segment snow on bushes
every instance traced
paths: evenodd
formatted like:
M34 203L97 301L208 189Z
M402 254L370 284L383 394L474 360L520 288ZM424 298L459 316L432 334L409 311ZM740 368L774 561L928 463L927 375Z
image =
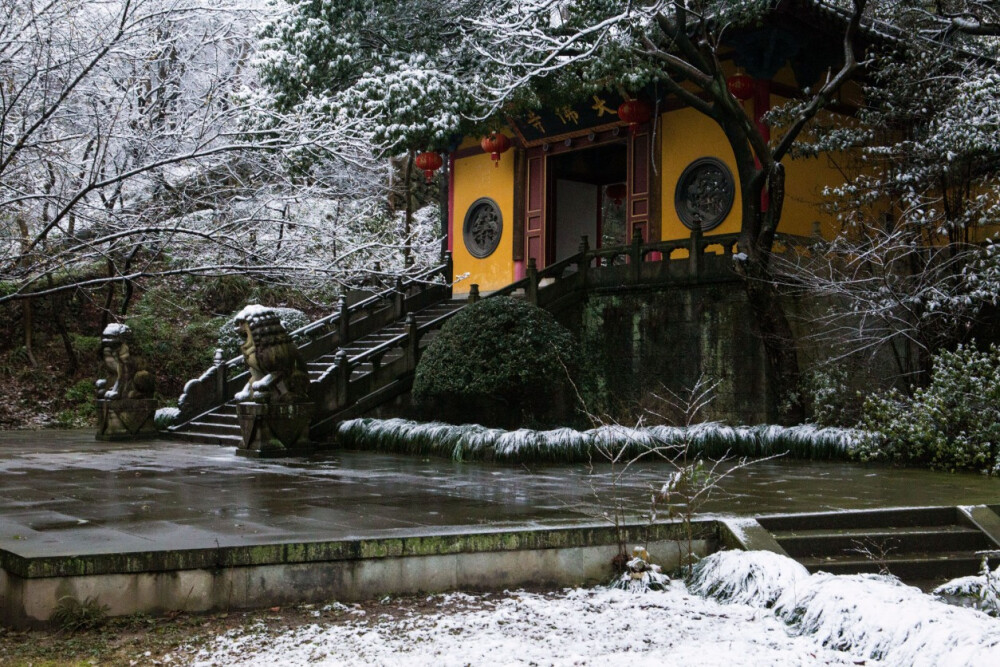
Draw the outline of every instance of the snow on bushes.
M797 634L812 637L825 647L849 652L863 659L881 660L894 665L1000 665L1000 624L983 613L970 609L949 606L887 575L833 575L821 572L809 576L797 562L783 556L762 552L723 551L710 555L695 565L689 583L690 590L722 601L769 608Z
M154 417L154 422L158 430L165 430L175 423L180 414L180 410L175 407L165 407L156 410Z
M959 345L955 351L942 351L935 356L929 386L915 389L911 399L894 390L869 397L864 404L862 425L876 436L862 443L857 452L862 459L924 464L943 470L972 469L1000 475L1000 348L993 346L983 352L973 345Z
M422 423L400 419L377 420L365 418L346 421L338 425L337 440L343 447L407 454L444 456L455 460L530 461L577 462L600 458L602 453L625 451L624 456L633 457L657 448L670 448L677 452L686 447L689 454L719 458L725 456L761 457L788 452L795 457L823 459L849 457L865 437L863 432L854 429L824 428L808 425L789 427L766 425L733 427L711 422L684 427L656 426L645 428L631 428L614 425L581 431L565 428L543 431L524 429L509 431L476 425L454 425L437 422Z

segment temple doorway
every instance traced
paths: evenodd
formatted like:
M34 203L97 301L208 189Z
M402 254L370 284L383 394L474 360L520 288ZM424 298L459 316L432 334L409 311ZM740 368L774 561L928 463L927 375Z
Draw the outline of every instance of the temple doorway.
M557 262L578 252L581 236L587 235L591 247L622 245L627 242L626 221L628 148L625 142L621 141L572 151L548 157L547 184L549 208L546 218L551 224L546 224L546 264Z

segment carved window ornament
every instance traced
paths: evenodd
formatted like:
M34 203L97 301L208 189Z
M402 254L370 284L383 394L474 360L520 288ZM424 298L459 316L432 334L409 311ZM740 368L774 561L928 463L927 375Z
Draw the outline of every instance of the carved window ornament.
M463 230L463 237L466 248L474 258L485 258L492 254L498 247L502 233L503 224L501 212L495 201L486 196L475 201L469 208L464 219Z
M735 195L735 184L731 171L721 160L711 157L704 157L694 161L683 171L679 179L675 193L675 208L682 223L691 230L709 231L722 223L732 209Z

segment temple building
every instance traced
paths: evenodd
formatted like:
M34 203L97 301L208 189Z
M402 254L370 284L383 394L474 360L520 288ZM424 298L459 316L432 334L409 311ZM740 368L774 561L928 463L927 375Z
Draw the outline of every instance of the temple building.
M455 276L469 275L454 288L461 294L476 283L483 292L497 289L523 278L530 259L539 270L578 252L583 235L591 248L627 245L638 235L644 243L684 239L695 233L723 238L740 232L740 187L732 145L717 123L652 84L643 90L594 93L574 104L542 109L509 120L500 137L466 137L449 158L448 245L453 254ZM844 24L819 10L803 14L801 2L774 14L768 24L732 35L724 53L728 87L767 138L763 115L773 108L800 97L839 66ZM824 188L844 183L842 166L834 154L785 160L786 191L779 232L796 236L832 235L838 222L820 209ZM822 114L849 120L860 102L860 86L850 81ZM687 251L679 247L669 258L682 259Z

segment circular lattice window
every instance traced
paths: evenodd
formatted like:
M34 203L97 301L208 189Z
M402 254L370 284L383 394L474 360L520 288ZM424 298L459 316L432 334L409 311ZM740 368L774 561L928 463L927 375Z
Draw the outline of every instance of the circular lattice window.
M484 258L493 253L499 244L502 232L502 217L499 207L492 199L484 197L477 200L471 205L466 214L463 227L463 236L466 247L472 256L478 258Z
M693 162L681 173L675 193L675 207L680 218L684 225L693 230L707 231L721 224L732 208L735 194L735 186L732 174L727 166L719 159L706 157Z

